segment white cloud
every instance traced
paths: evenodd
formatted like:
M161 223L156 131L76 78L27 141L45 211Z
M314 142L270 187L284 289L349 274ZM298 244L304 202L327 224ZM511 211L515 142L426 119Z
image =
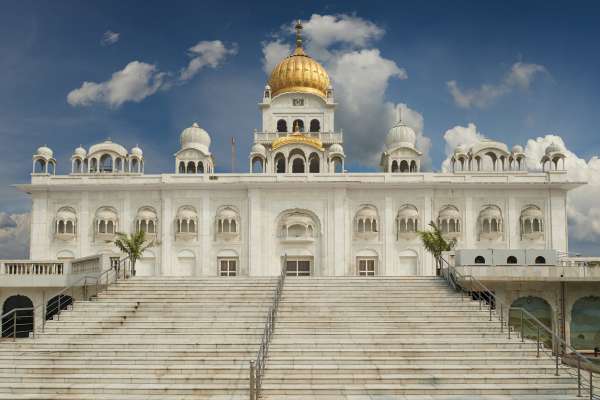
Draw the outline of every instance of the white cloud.
M187 81L193 77L203 68L207 66L211 68L216 68L225 60L227 56L237 54L237 47L235 44L228 48L219 40L215 40L213 41L201 41L189 49L188 54L191 59L187 67L180 72L180 80Z
M383 56L378 48L370 46L372 42L382 37L385 32L382 28L371 22L355 16L343 15L323 15L313 14L309 20L303 23L304 43L307 53L323 64L330 76L335 92L335 99L339 103L336 113L336 126L344 130L345 148L348 158L366 164L377 165L384 141L388 131L395 121L397 107L402 106L386 100L386 91L392 79L407 79L407 72L394 61ZM263 43L263 65L268 75L274 66L283 58L289 54L289 47L284 44L289 41L289 34L296 22L284 25L281 34L287 37L276 37L272 41ZM417 144L427 160L429 156L430 140L422 135L422 120L417 138ZM416 115L422 119L421 115L415 111ZM428 160L422 164L427 165Z
M165 73L159 71L155 65L145 63L137 61L133 61L128 64L122 70L115 72L109 80L100 83L90 82L84 82L81 87L70 92L67 97L68 103L73 106L86 106L96 103L104 103L112 107L118 107L127 101L139 102L158 91L165 81Z
M114 32L110 30L107 30L103 35L101 40L101 44L105 46L109 46L118 42L120 38L120 33Z
M282 59L288 56L291 52L291 47L279 40L276 40L271 42L264 42L262 47L263 57L263 69L266 74L270 74L273 69Z
M10 215L0 211L0 258L5 259L21 259L28 258L29 250L30 226L30 214L28 213Z
M455 79L447 82L448 89L454 100L456 105L462 108L470 108L474 107L483 108L490 104L496 99L511 92L516 88L523 90L528 89L536 76L539 74L547 71L543 65L518 62L513 64L510 70L500 84L483 84L479 89L461 89Z

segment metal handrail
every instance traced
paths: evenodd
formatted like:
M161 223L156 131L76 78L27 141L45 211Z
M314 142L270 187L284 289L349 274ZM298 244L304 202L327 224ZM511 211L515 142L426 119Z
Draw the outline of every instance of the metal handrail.
M275 328L275 323L283 289L286 275L287 254L284 255L283 263L273 297L273 302L269 309L259 349L255 361L250 361L249 378L249 390L250 400L257 400L261 394L263 376L268 354L271 338Z
M113 266L96 275L86 275L81 277L73 283L63 288L48 299L58 298L57 304L49 309L45 296L40 304L34 307L16 308L0 315L0 324L9 324L9 328L2 331L2 337L12 337L15 341L18 333L27 332L30 330L18 331L16 328L18 324L16 318L31 318L31 323L20 324L23 325L32 325L33 338L39 330L38 330L35 323L35 316L40 310L42 315L41 326L41 331L45 332L45 326L48 314L52 315L54 319L59 319L62 311L64 311L62 300L70 290L71 295L69 300L64 300L71 305L77 300L73 294L75 288L81 287L83 292L82 297L87 300L91 299L93 296L88 296L88 286L95 286L96 289L95 294L97 297L104 279L106 288L111 283L116 283L120 278L124 280L128 278L127 270L130 269L129 256L119 260L116 270ZM31 312L31 316L25 317L19 317L17 313L27 311ZM12 336L5 336L5 334L12 325ZM119 278L122 271L123 277ZM111 276L111 272L115 273ZM92 281L88 284L88 280Z
M555 361L555 375L559 377L559 358L564 359L566 351L571 352L567 355L575 356L577 364L578 397L582 397L582 390L589 389L589 400L600 399L600 395L594 394L594 389L599 387L594 385L593 374L594 364L591 360L580 353L532 314L524 308L508 306L502 302L500 302L494 292L472 275L465 275L461 273L444 258L440 257L441 261L446 265L445 271L442 267L442 275L444 278L453 289L461 292L461 299L464 300L464 296L465 288L461 286L457 280L464 282L468 281L470 284L468 292L472 299L474 284L478 286L480 290L477 293L480 309L483 309L483 302L486 301L489 309L489 320L492 321L493 317L493 310L498 311L498 305L500 308L498 317L500 322L500 329L502 334L504 327L504 308L507 309L506 325L509 339L511 338L511 328L509 322L512 311L517 311L521 313L520 332L521 341L525 342L525 335L524 322L529 323L533 328L537 330L537 357L540 357L540 346L544 348L540 340L540 331L545 332L549 334L552 340L552 352L551 356ZM582 375L582 363L588 366L589 370L589 377L587 378ZM481 297L481 291L485 294L487 299Z

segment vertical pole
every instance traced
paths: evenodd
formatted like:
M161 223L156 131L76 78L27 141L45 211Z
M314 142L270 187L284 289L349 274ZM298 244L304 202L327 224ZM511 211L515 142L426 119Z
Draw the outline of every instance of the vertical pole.
M492 308L491 295L488 299L489 303L488 302L489 310L489 320L491 323L492 319Z
M538 324L538 333L537 346L537 350L538 354L537 355L539 359L540 357L540 327Z
M589 381L590 383L590 400L593 400L594 394L593 377L593 369L591 368L589 369L590 377Z
M503 304L500 304L500 332L503 333Z
M46 331L45 330L45 326L47 314L47 304L45 298L46 300L46 293L44 290L42 293L42 332Z
M256 400L255 385L255 368L254 361L250 361L249 376L250 390L249 392L250 396L250 400Z
M507 324L508 338L510 341L511 337L511 331L510 320L510 316L511 308L509 307L507 311Z
M579 357L577 357L577 374L578 392L577 397L581 397L581 361Z
M13 337L14 341L16 341L17 329L17 311L16 311L14 312L13 313Z
M521 322L521 341L524 342L524 334L523 313L523 309L521 309L521 319L520 324Z
M558 341L556 346L555 353L555 375L558 376L559 376L559 346Z
M60 318L61 306L61 302L62 294L59 294L58 297L58 309L56 314L57 318L58 321Z

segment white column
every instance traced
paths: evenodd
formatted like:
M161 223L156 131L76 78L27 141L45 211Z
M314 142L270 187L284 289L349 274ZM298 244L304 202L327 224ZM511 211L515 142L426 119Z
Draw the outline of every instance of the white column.
M173 269L171 253L173 246L173 239L172 228L173 216L171 212L171 199L169 193L161 190L161 212L159 218L160 237L159 237L161 244L161 263L160 268L157 267L158 274L163 275L168 275L173 274ZM159 233L157 229L157 236Z
M32 192L32 199L31 223L30 246L30 259L46 259L50 258L49 250L51 237L50 234L51 219L49 217L47 212L48 208L48 196L47 192Z
M434 210L434 190L430 190L424 195L423 208L421 211L423 216L422 219L421 229L426 229L431 221L437 222L436 219L436 210ZM420 246L422 250L421 258L417 273L422 276L435 275L435 263L433 258L430 253L424 250L422 244Z
M248 268L248 275L251 276L265 275L270 274L268 270L269 266L263 264L269 264L267 258L262 256L262 244L263 240L270 238L271 230L263 231L262 227L263 219L262 221L261 193L259 189L248 189L247 217L247 233L245 243L247 250L248 258L247 262ZM279 270L279 264L275 267Z
M333 218L332 233L334 239L333 246L333 251L329 252L332 255L334 268L331 272L333 275L340 276L346 275L347 267L351 262L350 258L351 256L348 232L352 230L352 223L348 220L347 215L348 203L347 198L348 194L346 188L334 189L333 213L332 216Z
M79 254L76 256L82 257L90 255L92 252L91 247L94 236L90 230L95 228L90 222L93 217L95 210L90 210L89 199L89 191L81 191L81 199L79 213L78 228L78 232Z
M383 221L380 221L380 232L384 235L383 240L384 245L382 257L383 259L379 261L380 275L389 275L390 270L394 270L393 265L397 262L395 252L395 219L393 201L392 196L385 196L385 207L383 211Z
M200 272L196 275L211 276L216 276L216 255L211 250L211 243L213 242L213 238L210 233L210 228L213 223L213 217L210 213L210 200L207 191L203 191L201 201L201 226L200 242L201 242L200 261L198 264L200 267Z

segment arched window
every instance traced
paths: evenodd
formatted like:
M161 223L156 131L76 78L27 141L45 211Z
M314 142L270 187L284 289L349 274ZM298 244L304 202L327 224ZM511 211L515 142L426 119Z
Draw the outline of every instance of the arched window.
M100 161L100 171L103 172L112 172L113 170L113 161L112 157L108 154L105 154L101 156Z
M300 119L296 119L293 123L293 132L304 132L304 121Z
M90 172L97 172L97 160L96 158L92 158L90 162Z
M2 319L2 337L13 337L16 331L16 337L21 338L29 337L29 333L33 331L34 316L33 309L33 303L28 297L20 295L14 295L6 299L3 306L2 313L4 315L13 310L24 308L25 310L16 311Z
M120 157L116 159L115 166L115 171L122 171L123 169L123 164L122 157L121 159Z
M485 264L485 262L486 262L484 257L482 256L477 256L474 261L475 261L475 264Z
M193 161L189 161L187 165L187 170L185 171L189 174L192 173L196 173L196 167L194 162Z
M130 172L135 173L140 172L140 167L139 169L140 164L137 158L134 158L133 160L132 158Z
M319 173L320 167L319 159L318 155L313 153L312 155L311 153L309 164L309 172L312 173Z
M406 160L402 160L400 163L400 172L409 172L409 165L407 161Z
M41 159L37 159L35 163L34 169L34 173L45 173L46 171L46 164L45 160Z
M393 160L391 167L391 172L398 172L398 162L395 160Z
M199 162L197 168L197 173L201 174L204 173L204 166L203 162Z
M342 161L339 157L335 157L331 160L333 160L334 170L335 173L342 173L343 171L343 166Z
M418 172L417 170L417 168L418 170L416 161L412 160L414 161L411 161L410 166L410 172Z
M283 119L281 119L277 121L277 132L281 132L284 133L288 131L287 128L287 122Z
M509 256L506 261L508 265L509 264L517 264L517 258L514 256Z
M535 264L546 264L546 260L545 257L541 256L537 256L535 259Z
M75 173L81 173L81 171L82 163L80 159L76 159L74 163L74 167L72 172Z
M320 132L320 121L317 119L312 119L310 122L310 132Z
M302 158L298 157L299 158L295 158L292 163L292 173L304 173L305 171L305 166L304 161Z
M178 172L183 174L184 172L185 174L186 170L185 163L182 161L179 162Z
M598 310L600 310L600 297L593 295L579 298L574 304L571 311L571 343L577 350L590 349L600 346L600 318L598 318Z
M527 297L522 297L514 301L511 306L516 309L524 309L553 331L553 313L551 307L547 301L538 297L529 296ZM520 312L516 310L509 313L509 324L512 329L518 332L523 332L524 338L536 341L539 333L542 347L552 348L552 338L550 334L544 330L538 330L536 325L523 320Z
M263 168L263 162L262 158L258 157L255 157L252 161L252 173L261 173L264 171Z
M277 173L285 173L286 171L286 164L284 155L280 153L278 153L275 157L276 174Z

